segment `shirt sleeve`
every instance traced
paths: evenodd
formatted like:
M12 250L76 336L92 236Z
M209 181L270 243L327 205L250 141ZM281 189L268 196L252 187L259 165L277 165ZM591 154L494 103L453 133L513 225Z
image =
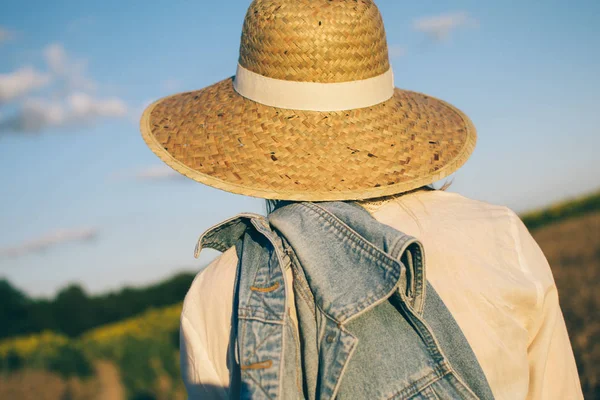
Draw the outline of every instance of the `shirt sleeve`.
M235 247L224 253L196 276L185 298L180 321L180 362L182 378L188 393L188 398L194 400L199 399L208 400L229 398L230 390L230 368L236 368L231 359L230 339L233 299L237 259Z
M583 399L577 368L562 312L559 303L558 293L549 264L542 251L521 220L515 217L519 240L521 261L531 273L539 295L538 304L532 317L530 328L528 351L529 373L529 384L528 399Z
M226 400L228 397L227 391L221 385L213 363L209 358L203 343L194 328L185 315L182 315L180 329L180 363L182 378L188 394L188 399L192 400L199 399L205 399Z

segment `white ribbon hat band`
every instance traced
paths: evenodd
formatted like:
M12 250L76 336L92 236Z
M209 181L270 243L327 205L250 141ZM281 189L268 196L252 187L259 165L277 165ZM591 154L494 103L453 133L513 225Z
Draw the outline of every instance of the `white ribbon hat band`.
M375 77L362 80L336 83L298 82L271 78L253 72L238 64L237 72L233 85L237 93L244 97L264 105L278 108L322 112L348 110L369 107L389 100L394 95L394 82L393 73L391 68L383 74Z

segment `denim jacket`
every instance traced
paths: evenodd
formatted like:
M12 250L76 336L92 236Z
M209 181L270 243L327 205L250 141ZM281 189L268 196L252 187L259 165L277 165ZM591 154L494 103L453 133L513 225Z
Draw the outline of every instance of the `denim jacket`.
M214 227L201 237L199 245L223 251L235 244L239 261L236 283L236 360L239 365L239 374L231 378L234 383L237 379L241 398L376 399L492 399L493 395L475 356L455 321L425 277L425 260L421 244L415 239L376 221L361 207L347 203L294 203L278 209L267 218L252 214L243 214ZM296 327L286 310L291 290L294 294L298 323ZM286 268L292 268L295 282L286 282Z

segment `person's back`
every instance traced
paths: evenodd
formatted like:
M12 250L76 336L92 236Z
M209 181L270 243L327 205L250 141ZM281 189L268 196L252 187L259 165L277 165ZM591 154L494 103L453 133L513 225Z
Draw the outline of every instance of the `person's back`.
M558 302L558 298L551 271L543 254L519 218L510 209L472 200L453 193L423 190L382 202L362 203L378 221L417 238L424 245L427 277L459 325L475 354L497 399L552 398L581 398L581 391L571 348ZM230 249L199 274L186 296L182 318L182 372L190 396L205 394L227 396L230 390L230 377L239 367L235 362L233 342L230 338L234 285L238 260L234 249Z
M550 268L530 234L512 211L439 191L418 190L445 179L463 166L475 148L478 133L467 115L449 103L427 95L395 87L383 19L373 0L255 0L250 4L244 21L236 75L199 90L181 93L158 100L144 111L141 123L142 136L152 151L173 169L198 182L233 193L277 201L298 201L315 203L338 201L360 201L382 225L358 207L351 207L381 239L415 237L425 250L425 262L417 261L437 299L430 330L425 313L428 300L399 285L423 280L409 255L404 262L352 231L351 223L338 232L329 221L307 216L314 236L302 236L302 223L292 227L293 237L331 244L354 273L355 287L344 278L344 287L335 286L337 275L320 274L314 287L300 278L307 269L329 272L327 265L290 262L299 251L321 256L309 246L286 247L285 231L280 238L268 218L246 214L210 229L205 244L226 252L197 276L185 300L181 321L181 366L190 398L226 397L240 393L244 396L283 398L282 386L301 397L306 386L313 396L320 382L312 372L317 369L328 385L318 398L335 398L351 353L347 345L344 361L321 352L336 346L336 336L308 329L291 338L290 320L332 329L335 333L350 331L343 321L315 309L311 295L340 301L349 308L369 302L374 312L355 338L346 338L359 348L361 368L369 369L370 382L351 365L353 381L341 397L351 397L353 389L389 390L387 376L396 384L401 373L411 369L405 364L396 375L378 375L380 363L387 367L426 348L435 350L419 360L428 366L425 381L419 381L420 368L413 377L420 389L384 392L384 397L435 397L434 380L445 374L443 382L461 378L454 355L467 353L477 372L462 388L486 388L482 391L445 391L441 397L491 398L505 399L544 398L570 399L582 397L571 349ZM393 285L389 296L344 303L358 292L370 293ZM393 329L377 347L361 347L356 338L378 339L387 320ZM453 347L439 313L466 337ZM399 340L413 334L407 348L380 345ZM367 250L377 255L361 264L351 258ZM306 318L306 308L295 307L303 302L305 294L314 312ZM369 267L381 259L390 275ZM346 237L354 237L361 246L344 248ZM345 265L337 265L331 253L327 259L343 275ZM251 356L266 349L269 354L250 360ZM294 270L297 286L303 285L299 292L291 285ZM239 239L245 245L228 250ZM410 76L401 75L403 85L410 81ZM290 376L294 378L297 391L290 387ZM248 276L262 278L257 286ZM235 287L245 298L234 298ZM283 346L297 343L296 350ZM282 339L274 342L272 332ZM370 348L378 348L370 358Z

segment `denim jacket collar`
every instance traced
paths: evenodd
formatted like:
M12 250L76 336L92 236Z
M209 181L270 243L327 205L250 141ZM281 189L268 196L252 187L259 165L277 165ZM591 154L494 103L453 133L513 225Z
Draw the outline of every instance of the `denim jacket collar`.
M324 313L338 323L344 323L373 307L399 287L418 312L422 312L425 295L424 253L421 244L415 239L406 235L398 235L394 228L386 227L382 230L380 224L360 206L334 202L330 203L293 203L271 213L268 218L258 214L244 213L224 221L205 232L199 239L195 251L196 258L204 247L224 251L233 246L240 240L250 227L267 234L274 230L292 232L291 225L302 226L309 232L333 233L343 240L328 242L313 240L317 235L298 235L286 238L293 248L302 265L310 284L311 274L326 274L317 281L331 283L332 287L314 288L316 303ZM373 270L361 272L361 280L351 274L339 274L339 270L348 264L361 262L360 257L368 257L370 262L364 264ZM365 250L361 252L347 252L347 246L357 246ZM344 221L345 217L353 219L351 229ZM332 265L332 268L322 268L322 265ZM303 212L296 212L301 208Z

